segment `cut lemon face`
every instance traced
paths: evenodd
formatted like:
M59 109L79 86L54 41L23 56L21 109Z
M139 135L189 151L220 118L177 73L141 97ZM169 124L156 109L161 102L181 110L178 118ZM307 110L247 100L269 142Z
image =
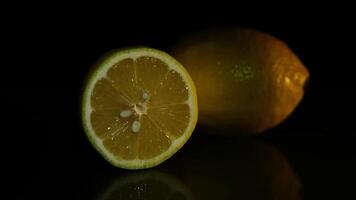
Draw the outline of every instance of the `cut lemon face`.
M194 84L184 67L168 54L158 50L140 47L136 48L120 49L112 52L105 56L94 66L94 70L85 86L82 105L82 118L85 131L92 144L105 159L115 166L130 169L138 169L156 166L170 157L184 145L191 135L197 122L197 98Z

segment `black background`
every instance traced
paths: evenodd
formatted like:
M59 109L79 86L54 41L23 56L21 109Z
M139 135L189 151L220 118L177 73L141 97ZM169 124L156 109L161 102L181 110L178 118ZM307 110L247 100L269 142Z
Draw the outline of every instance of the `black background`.
M355 185L354 181L355 135L355 108L354 41L353 20L349 9L335 6L316 6L312 8L308 6L285 5L285 7L272 9L263 5L248 7L232 5L202 7L176 6L178 2L153 8L135 5L111 7L108 5L89 10L78 8L51 6L47 9L29 10L24 5L23 9L8 15L3 24L4 61L2 68L1 100L3 113L2 139L6 161L6 181L11 195L17 198L79 199L90 196L90 190L113 174L126 172L111 166L98 155L85 138L79 119L79 108L82 83L89 68L97 58L107 51L117 48L136 45L148 46L167 51L176 40L185 35L198 30L219 27L247 27L267 32L285 41L301 59L310 71L311 78L302 102L291 116L279 126L256 138L272 143L286 156L303 183L303 195L305 199L333 198L338 199L351 198ZM178 154L184 157L184 148ZM199 135L199 128L195 133Z

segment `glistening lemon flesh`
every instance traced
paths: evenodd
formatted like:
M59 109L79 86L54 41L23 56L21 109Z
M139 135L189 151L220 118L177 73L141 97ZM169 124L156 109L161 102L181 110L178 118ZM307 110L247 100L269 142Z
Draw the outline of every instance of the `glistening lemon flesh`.
M199 123L204 126L220 130L224 129L226 134L227 132L244 134L260 133L277 125L286 119L300 102L304 94L304 85L309 76L309 72L300 60L284 42L268 34L253 30L243 29L223 29L206 31L190 35L180 41L173 47L172 55L185 66L196 84L199 104Z
M138 169L156 166L170 157L184 145L191 135L197 122L197 100L194 83L182 65L169 55L156 49L139 47L135 48L120 49L107 54L94 65L94 71L85 85L82 106L82 120L85 131L92 144L105 159L115 166L130 169Z

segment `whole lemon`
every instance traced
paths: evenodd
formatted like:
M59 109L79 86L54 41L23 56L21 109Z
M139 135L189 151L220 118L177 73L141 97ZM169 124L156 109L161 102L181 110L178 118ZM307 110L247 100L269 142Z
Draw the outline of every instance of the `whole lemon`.
M199 123L205 127L233 130L242 133L258 133L275 126L287 118L302 99L304 92L304 84L309 76L309 72L300 60L284 42L270 35L255 30L243 29L221 29L207 31L193 34L179 41L172 49L172 55L186 67L197 88L199 111Z

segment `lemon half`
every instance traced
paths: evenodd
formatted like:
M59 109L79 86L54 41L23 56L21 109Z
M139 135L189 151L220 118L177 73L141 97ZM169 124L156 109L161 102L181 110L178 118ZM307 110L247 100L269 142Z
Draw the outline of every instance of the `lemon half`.
M130 169L137 169L153 167L161 163L170 157L184 145L191 135L197 122L197 98L194 83L182 65L169 55L156 49L141 47L114 50L103 57L94 65L94 69L85 85L85 89L82 101L82 121L87 136L92 144L101 155L114 166Z

